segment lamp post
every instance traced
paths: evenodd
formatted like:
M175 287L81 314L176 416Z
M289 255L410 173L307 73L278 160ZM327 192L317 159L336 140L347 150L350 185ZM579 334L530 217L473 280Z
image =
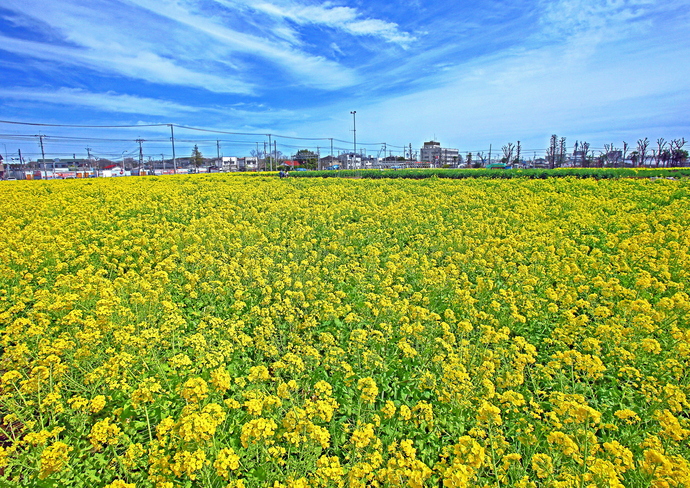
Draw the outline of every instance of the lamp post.
M350 112L353 116L353 143L354 147L353 158L353 165L355 164L356 158L356 111L352 111Z

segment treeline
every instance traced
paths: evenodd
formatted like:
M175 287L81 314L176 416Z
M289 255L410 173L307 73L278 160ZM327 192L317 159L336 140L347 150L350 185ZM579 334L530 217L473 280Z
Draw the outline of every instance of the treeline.
M605 168L558 168L554 169L401 169L397 170L389 169L303 171L290 173L290 177L317 177L326 178L330 177L351 178L385 179L398 178L412 179L439 178L455 179L478 178L506 179L517 178L540 179L566 177L606 179L615 178L669 178L690 177L690 168L665 169Z

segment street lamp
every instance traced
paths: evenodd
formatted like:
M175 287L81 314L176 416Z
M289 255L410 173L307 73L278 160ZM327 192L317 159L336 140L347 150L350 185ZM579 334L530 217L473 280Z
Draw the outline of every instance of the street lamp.
M356 158L356 111L352 111L350 112L353 116L353 142L354 146L353 161L353 165L355 164Z

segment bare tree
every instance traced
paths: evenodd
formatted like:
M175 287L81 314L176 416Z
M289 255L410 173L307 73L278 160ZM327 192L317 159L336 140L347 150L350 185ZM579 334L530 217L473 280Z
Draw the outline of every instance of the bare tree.
M565 162L566 146L566 139L565 137L561 137L559 141L559 166L563 166Z
M550 143L548 148L546 152L547 158L549 162L549 168L554 170L557 155L558 147L558 136L555 134L553 134L550 139Z
M629 147L627 142L623 141L622 160L623 165L625 165L625 162L628 150Z
M588 154L590 145L588 142L582 142L580 146L583 157L583 161L582 166L589 166Z
M482 162L480 163L482 167L486 165L487 156L485 155L483 151L479 151L481 152L477 152L476 157ZM469 162L468 160L468 164L469 166Z
M604 144L604 152L605 158L602 159L602 161L603 165L612 160L614 147L613 143L610 144Z
M502 149L504 157L503 159L506 164L510 164L512 159L512 155L514 150L514 144L512 143L508 143L508 144L503 146Z
M655 159L656 167L658 167L663 155L666 146L666 142L663 138L662 138L657 139L658 150L657 148Z
M638 162L638 166L644 166L645 164L646 152L649 145L648 137L644 139L639 139L637 142Z
M605 144L604 147L606 154L606 161L612 162L613 166L617 167L623 152L621 149L615 147L613 143L609 144Z
M686 142L684 138L672 140L670 144L671 162L671 166L678 166L685 160L687 156L687 152L682 149Z
M601 167L605 167L607 163L609 158L608 159L608 154L605 149L605 151L604 152L600 152L600 154L598 158L598 166Z

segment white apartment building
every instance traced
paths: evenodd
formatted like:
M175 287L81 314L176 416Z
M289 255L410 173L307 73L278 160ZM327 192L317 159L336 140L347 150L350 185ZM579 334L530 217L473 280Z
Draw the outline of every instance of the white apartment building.
M441 166L445 164L454 165L458 163L459 150L452 148L445 148L441 147L440 143L435 141L424 142L423 146L420 150L420 161L424 162L428 162L432 164L432 166Z

